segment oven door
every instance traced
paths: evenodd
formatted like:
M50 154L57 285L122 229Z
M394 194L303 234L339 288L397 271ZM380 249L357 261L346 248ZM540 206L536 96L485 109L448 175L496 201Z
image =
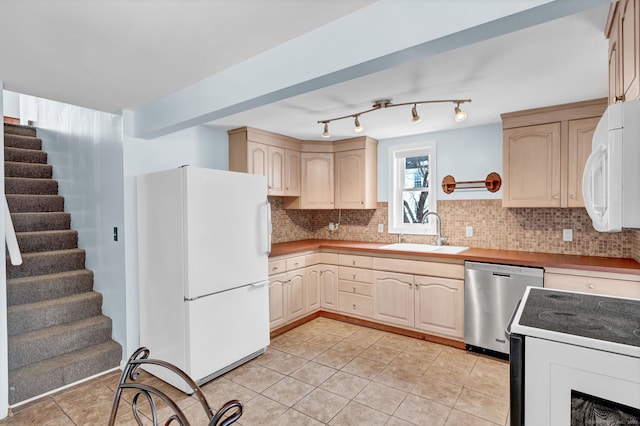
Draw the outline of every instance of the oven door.
M611 410L620 410L615 415L630 416L634 420L621 423L617 422L604 424L640 424L640 358L536 338L527 336L525 354L527 361L525 368L526 381L524 385L526 410L524 420L525 425L557 425L584 424L585 414L584 404L577 404L572 396L577 393L589 396L609 404Z

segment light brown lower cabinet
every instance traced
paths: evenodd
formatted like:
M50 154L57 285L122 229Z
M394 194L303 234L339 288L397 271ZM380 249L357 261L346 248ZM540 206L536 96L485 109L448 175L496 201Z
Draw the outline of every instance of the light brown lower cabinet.
M276 328L300 317L307 313L307 308L306 293L304 275L304 269L298 269L286 273L273 275L269 277L269 300L270 322L270 328Z
M310 312L321 309L337 310L337 305L338 289L337 266L333 265L317 264L307 268L306 276L307 298L307 310Z
M544 281L544 287L549 288L577 292L581 292L600 295L640 299L640 276L633 274L624 274L556 268L545 268Z
M374 271L373 276L373 299L374 303L373 312L373 319L390 324L399 325L405 327L414 327L414 275L382 271Z
M415 328L428 333L442 335L464 340L464 280L425 276L415 276Z

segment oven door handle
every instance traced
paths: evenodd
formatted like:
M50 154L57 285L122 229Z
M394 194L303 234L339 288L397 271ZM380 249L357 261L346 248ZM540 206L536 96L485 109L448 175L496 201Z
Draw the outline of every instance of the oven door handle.
M510 319L505 330L505 337L510 340L511 332L511 325L515 317L517 311L522 300L518 300Z

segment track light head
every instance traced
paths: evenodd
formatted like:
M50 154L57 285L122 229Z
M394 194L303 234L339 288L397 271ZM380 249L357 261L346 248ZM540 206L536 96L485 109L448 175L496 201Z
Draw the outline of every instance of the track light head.
M467 113L461 110L459 106L460 106L460 102L458 102L456 107L454 109L455 116L455 120L456 122L460 122L464 121L467 117Z
M359 119L359 115L354 116L355 120L354 121L354 131L357 133L359 133L363 131L364 129L362 125L360 124Z
M330 138L331 136L329 132L328 123L329 122L324 122L324 129L322 134L320 135L324 138Z
M417 123L421 121L421 117L419 115L417 111L417 106L418 105L414 104L411 111L412 115L412 123Z

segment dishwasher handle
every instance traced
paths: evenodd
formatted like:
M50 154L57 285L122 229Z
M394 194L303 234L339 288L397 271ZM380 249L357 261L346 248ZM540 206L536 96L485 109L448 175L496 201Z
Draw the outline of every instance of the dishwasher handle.
M505 337L510 340L511 332L511 325L515 317L517 311L522 300L520 298L517 303L512 314L508 323L505 329Z
M511 274L506 273L492 272L493 276L497 276L502 277L511 278Z

